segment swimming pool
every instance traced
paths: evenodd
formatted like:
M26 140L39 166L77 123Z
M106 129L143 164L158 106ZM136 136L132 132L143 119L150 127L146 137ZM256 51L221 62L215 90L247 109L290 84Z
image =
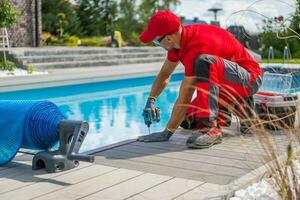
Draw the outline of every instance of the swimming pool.
M264 90L268 90L273 91L278 93L282 93L295 94L300 92L300 71L299 66L295 67L285 67L281 65L274 65L272 66L266 66L263 68L264 74L264 78L262 87L259 89Z
M54 102L67 117L68 119L77 120L84 120L89 122L90 128L89 133L81 149L81 152L90 150L125 140L135 138L140 135L148 134L148 129L143 121L142 112L151 88L152 83L156 77L153 76L139 78L118 80L66 86L27 90L11 92L0 93L0 100L48 100ZM169 85L157 100L157 104L161 110L161 122L151 126L151 131L158 131L164 128L168 120L174 103L178 94L180 83L184 74L174 74Z

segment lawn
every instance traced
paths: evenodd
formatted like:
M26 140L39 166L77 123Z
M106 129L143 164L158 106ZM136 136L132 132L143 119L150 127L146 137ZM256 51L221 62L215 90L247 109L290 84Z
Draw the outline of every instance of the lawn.
M276 59L270 60L266 59L263 59L259 62L262 63L283 63L283 59ZM289 59L284 61L285 63L294 64L298 64L300 63L300 59L298 58L296 59Z

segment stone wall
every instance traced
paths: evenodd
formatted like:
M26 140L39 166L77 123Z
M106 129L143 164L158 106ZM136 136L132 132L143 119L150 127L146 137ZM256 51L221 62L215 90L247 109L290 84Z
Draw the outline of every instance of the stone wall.
M8 30L9 37L10 43L12 47L35 47L40 45L40 37L42 29L41 22L41 0L12 0L12 2L15 8L19 11L20 15L17 25L13 28Z

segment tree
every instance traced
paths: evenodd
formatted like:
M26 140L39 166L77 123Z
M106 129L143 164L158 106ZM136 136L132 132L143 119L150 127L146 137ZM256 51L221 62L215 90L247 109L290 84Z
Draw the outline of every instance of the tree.
M138 25L136 10L135 3L136 5L136 0L121 0L119 6L119 12L118 10L119 18L117 24L118 27L122 33L123 37L126 39L130 38L130 37L132 33L133 32L137 31L137 23Z
M296 10L291 22L290 28L288 32L288 36L294 36L288 40L289 44L290 51L292 52L292 56L295 57L300 58L300 0L297 0L296 6Z
M59 35L61 26L61 24L57 22L60 20L61 14L59 13L63 13L65 17L64 21L66 21L65 25L63 26L64 30L64 32L69 34L72 35L77 35L81 33L81 29L79 23L77 15L77 9L78 9L76 5L74 5L67 0L42 0L42 23L43 31L48 32L49 32L55 35Z
M104 9L105 17L103 19L105 23L106 33L110 33L113 38L115 28L114 26L114 22L116 17L118 4L117 4L116 0L105 0L105 5Z
M268 53L270 46L272 46L274 51L274 54L275 58L282 58L282 52L284 48L286 45L285 40L282 40L277 37L277 33L274 31L266 31L262 33L261 32L260 37L263 45L262 48L262 57L264 58L268 58Z
M115 19L117 8L117 4L115 0L78 0L77 2L79 6L78 13L80 24L83 30L83 35L88 36L92 36L109 35L112 30L111 23Z
M138 38L139 34L143 31L146 26L149 19L153 14L155 12L159 10L167 10L174 6L178 5L181 2L178 0L142 0L140 5L135 4L140 0L120 0L118 13L117 28L121 31L123 36L130 44L135 45L139 45Z
M4 28L4 27L8 28L14 26L16 24L19 14L15 8L14 8L9 0L0 0L0 28Z
M0 29L3 28L9 28L15 25L17 21L19 14L15 8L12 5L10 1L11 0L0 0ZM7 64L5 48L3 50L4 65L6 66Z
M156 11L161 10L168 10L172 7L170 6L175 6L179 4L180 4L180 0L142 0L142 2L139 8L139 13L141 22L143 25L143 27L144 29L147 24L147 22L149 19Z
M300 0L297 0L296 6L296 10L294 15L292 19L290 28L297 32L298 33L300 33Z
M66 21L66 17L64 13L58 13L57 15L58 21L58 25L59 27L57 31L59 33L59 37L62 38L64 34L65 26L69 23Z
M263 44L263 51L262 53L263 57L267 57L269 47L272 46L274 50L275 56L277 58L283 58L283 50L285 46L288 46L292 57L295 58L300 58L300 0L297 0L296 6L296 10L291 20L290 25L287 25L286 21L290 19L285 19L281 16L271 19L263 20L264 24L265 24L263 30L265 31L261 35L261 40Z

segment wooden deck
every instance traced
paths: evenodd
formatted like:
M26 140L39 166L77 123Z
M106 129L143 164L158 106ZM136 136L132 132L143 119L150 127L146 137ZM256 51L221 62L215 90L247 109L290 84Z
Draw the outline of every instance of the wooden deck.
M185 145L186 139L189 135L182 131L172 137L169 142L153 143L126 142L120 145L112 146L107 149L101 149L95 150L96 160L94 164L81 162L80 166L72 170L59 173L48 174L41 170L37 171L31 171L31 155L19 154L8 166L0 168L0 200L6 200L45 199L49 200L68 199L86 199L109 200L125 199L136 200L166 199L187 200L214 199L223 199L233 187L242 187L262 176L265 171L264 165L267 161L265 152L255 137L251 136L244 136L224 137L223 143L207 149L197 150L187 149ZM285 136L278 134L273 134L274 141L281 152L285 152L287 142Z

